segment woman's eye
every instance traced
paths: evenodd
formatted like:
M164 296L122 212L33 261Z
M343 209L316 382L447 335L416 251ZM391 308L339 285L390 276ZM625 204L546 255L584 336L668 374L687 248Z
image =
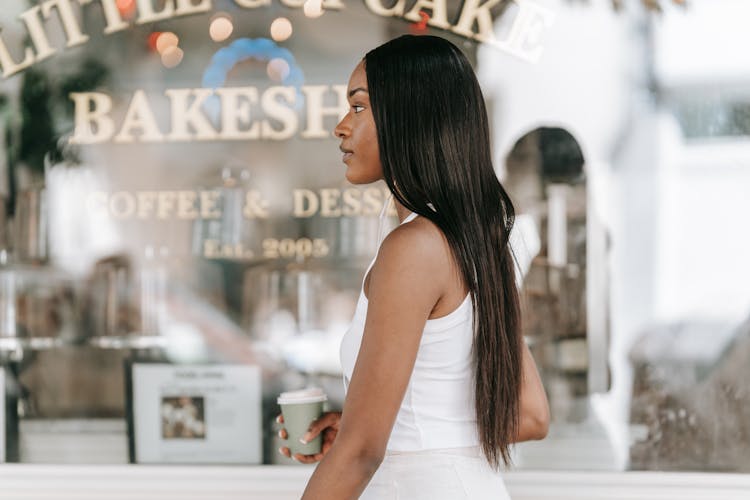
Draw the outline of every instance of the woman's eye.
M362 106L357 105L353 105L352 108L353 109L355 113L358 113L365 108ZM357 108L360 108L360 111L358 111Z

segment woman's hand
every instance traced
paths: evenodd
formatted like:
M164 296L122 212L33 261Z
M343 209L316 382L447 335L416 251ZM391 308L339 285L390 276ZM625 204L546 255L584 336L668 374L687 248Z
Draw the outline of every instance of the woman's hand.
M294 459L302 463L309 464L319 462L326 454L333 444L338 432L341 419L341 412L326 412L311 424L307 432L303 437L305 440L310 441L322 433L322 447L320 453L313 455L304 455L297 453L292 457L289 448L284 446L279 448L279 452L287 457ZM285 440L289 437L285 428L281 428L278 432L279 437ZM278 415L276 420L279 424L284 422L283 415Z

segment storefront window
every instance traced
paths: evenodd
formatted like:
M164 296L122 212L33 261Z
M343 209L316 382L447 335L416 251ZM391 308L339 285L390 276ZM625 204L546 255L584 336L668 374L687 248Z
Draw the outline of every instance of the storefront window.
M747 98L740 90L750 77L743 54L720 50L719 31L733 48L747 46L746 30L737 21L750 12L742 2L579 2L564 0L452 1L304 0L13 0L0 13L0 370L5 390L0 461L28 463L187 463L292 464L278 452L276 397L282 392L314 385L326 390L329 408L341 408L345 397L338 346L354 311L365 268L374 254L377 238L397 222L386 184L349 185L333 128L348 109L346 86L351 71L368 50L402 33L444 36L463 50L477 70L490 114L495 168L516 206L515 246L524 301L524 332L543 377L554 419L548 439L515 448L518 468L606 469L745 470L750 401L747 388L749 239L740 234L748 204L744 187L750 185Z

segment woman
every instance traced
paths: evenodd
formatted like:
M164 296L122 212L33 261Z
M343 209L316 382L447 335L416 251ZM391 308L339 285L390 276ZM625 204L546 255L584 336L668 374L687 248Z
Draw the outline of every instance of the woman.
M303 499L508 499L498 468L509 463L511 443L545 437L549 420L547 400L534 363L520 335L520 313L513 258L507 241L515 212L492 167L487 116L481 91L469 62L457 47L440 37L404 35L370 51L354 70L348 84L349 111L335 128L349 181L361 185L384 179L393 194L400 224L386 236L365 276L355 317L340 346L346 394L343 413L329 412L312 424L307 440L323 432L324 444L320 455L294 457L305 464L320 461L305 490ZM289 457L288 447L279 450Z

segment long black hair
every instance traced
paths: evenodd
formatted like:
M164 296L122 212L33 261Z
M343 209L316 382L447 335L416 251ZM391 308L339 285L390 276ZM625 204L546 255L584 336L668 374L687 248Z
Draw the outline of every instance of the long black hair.
M492 165L488 120L483 96L472 67L465 56L454 44L440 37L403 35L368 52L364 59L369 95L376 128L384 179L396 199L405 207L434 222L444 234L473 300L474 316L474 335L472 347L475 373L475 402L478 431L482 450L491 465L498 470L501 461L510 465L510 447L519 427L519 398L522 375L519 297L516 286L514 263L508 241L514 218L514 210L510 199L497 178Z

